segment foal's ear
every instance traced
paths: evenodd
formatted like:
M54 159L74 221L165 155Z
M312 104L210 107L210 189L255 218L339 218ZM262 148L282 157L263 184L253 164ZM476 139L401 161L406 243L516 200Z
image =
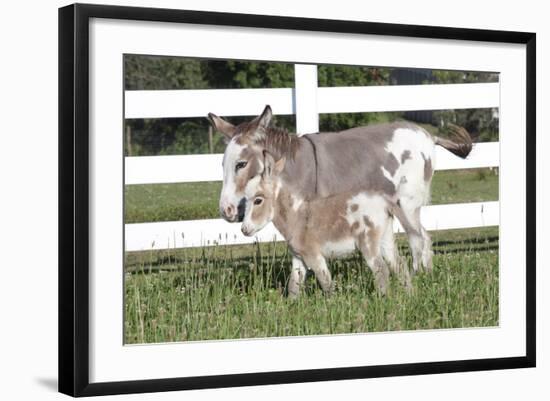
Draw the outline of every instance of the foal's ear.
M274 175L278 175L284 168L286 162L286 158L284 156L277 161L275 161L273 155L265 149L262 151L264 159L264 169L262 175L267 178L267 177L271 177Z
M275 162L275 167L274 165L275 172L276 174L280 174L283 170L285 166L286 162L286 159L283 155L279 160Z
M223 134L226 140L226 142L230 141L233 136L234 136L236 131L236 127L232 124L210 112L208 115L209 120L212 125L214 129Z
M264 167L262 172L262 176L265 178L271 177L273 170L275 166L275 161L271 153L264 149L262 152L264 161Z

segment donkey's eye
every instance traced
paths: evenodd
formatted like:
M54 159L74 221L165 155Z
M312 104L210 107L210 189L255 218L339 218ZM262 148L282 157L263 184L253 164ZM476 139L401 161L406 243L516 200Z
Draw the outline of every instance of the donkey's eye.
M238 162L237 162L235 167L236 171L238 171L243 168L246 167L247 163L247 161L240 161Z
M261 198L256 198L254 201L254 205L260 205L263 201L263 199Z

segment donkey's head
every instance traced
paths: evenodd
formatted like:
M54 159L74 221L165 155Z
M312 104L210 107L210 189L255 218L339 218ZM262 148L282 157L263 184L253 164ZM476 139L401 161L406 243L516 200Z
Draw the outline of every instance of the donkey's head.
M242 123L236 126L211 113L208 116L214 128L225 136L227 144L223 159L223 185L220 197L219 207L221 216L229 222L242 221L244 214L245 192L248 186L253 186L259 182L261 173L264 169L264 163L263 148L257 144L264 139L272 116L271 107L267 105L261 115L248 122Z
M245 207L244 216L241 229L246 236L251 236L259 231L273 219L275 211L275 206L281 183L279 175L284 168L286 160L284 156L276 162L270 153L265 150L262 152L263 158L263 169L254 185L248 185L245 191Z

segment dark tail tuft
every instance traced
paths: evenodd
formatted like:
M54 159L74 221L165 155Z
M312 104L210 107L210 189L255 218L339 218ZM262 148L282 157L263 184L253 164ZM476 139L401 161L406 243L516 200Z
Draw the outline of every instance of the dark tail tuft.
M453 124L449 124L449 128L451 133L452 139L448 139L442 138L435 136L434 139L436 145L439 145L456 155L464 159L469 155L473 147L472 140L468 132L462 127L457 126Z

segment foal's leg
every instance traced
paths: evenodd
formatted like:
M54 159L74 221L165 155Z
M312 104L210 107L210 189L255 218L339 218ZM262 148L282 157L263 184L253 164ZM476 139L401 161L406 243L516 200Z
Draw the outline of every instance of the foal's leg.
M322 289L326 293L330 293L332 290L332 281L330 272L328 269L326 261L324 257L320 254L316 254L304 255L303 260L305 264L309 269L313 271Z
M365 231L358 236L358 246L364 257L367 263L374 275L376 288L382 295L386 295L389 278L389 270L382 256L381 247L381 243L382 227L373 226L371 227L366 227Z
M290 276L288 284L288 294L289 298L296 298L299 296L300 290L304 283L306 277L307 271L302 261L298 257L293 256L292 261L292 267Z
M405 288L409 289L412 287L410 274L405 262L402 260L395 243L393 228L393 216L389 216L387 219L383 234L381 240L381 252L390 269L401 281Z

